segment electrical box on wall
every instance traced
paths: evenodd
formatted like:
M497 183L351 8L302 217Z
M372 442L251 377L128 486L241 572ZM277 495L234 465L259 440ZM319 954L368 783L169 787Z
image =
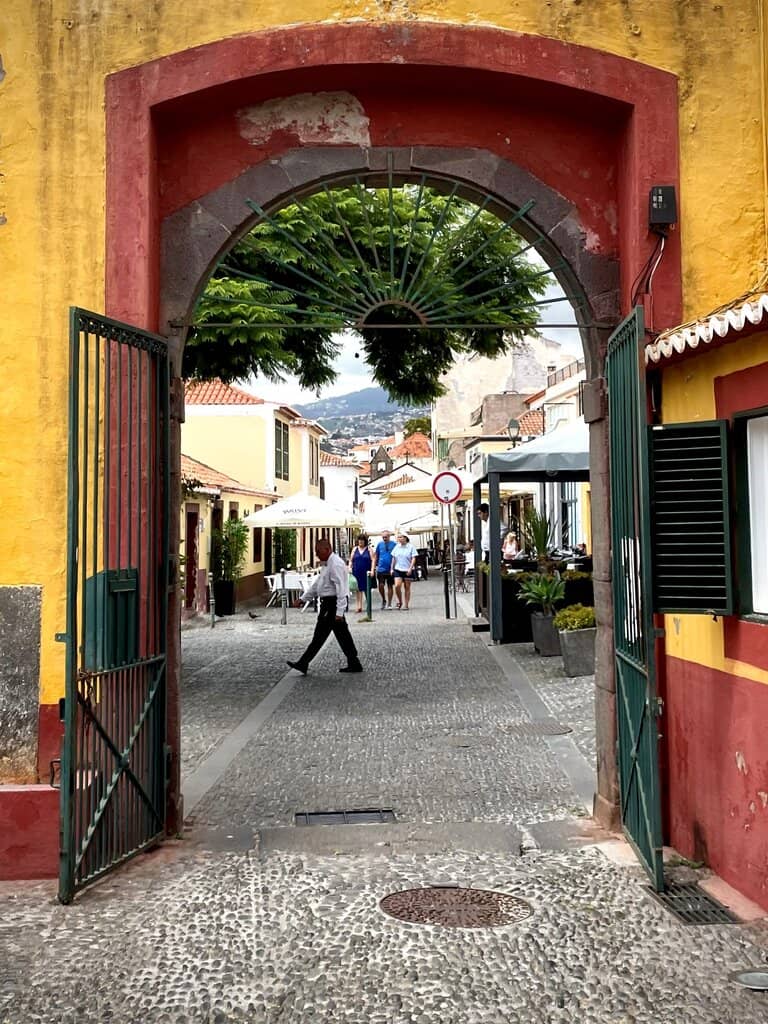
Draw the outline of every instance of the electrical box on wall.
M650 228L659 227L668 227L677 223L677 216L675 187L670 185L658 185L652 187L649 194L649 224Z

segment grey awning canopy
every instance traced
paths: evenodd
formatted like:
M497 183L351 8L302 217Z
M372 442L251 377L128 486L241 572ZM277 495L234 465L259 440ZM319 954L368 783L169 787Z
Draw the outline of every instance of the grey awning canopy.
M536 439L508 452L489 454L486 463L486 474L482 480L493 474L502 482L509 481L543 482L560 481L589 481L589 427L580 420L562 426Z

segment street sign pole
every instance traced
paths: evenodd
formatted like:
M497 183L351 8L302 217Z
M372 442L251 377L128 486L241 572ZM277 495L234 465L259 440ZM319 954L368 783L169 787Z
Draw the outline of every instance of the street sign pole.
M451 549L451 583L453 607L453 617L457 619L457 598L456 575L456 526L453 511L453 503L448 505L449 524Z
M432 482L432 491L435 498L443 507L447 505L448 511L448 525L447 548L448 548L450 581L453 598L453 617L457 619L457 596L455 563L456 557L456 532L452 506L460 497L463 490L463 482L458 473L450 471L438 473ZM450 618L450 607L447 592L446 595L446 618Z

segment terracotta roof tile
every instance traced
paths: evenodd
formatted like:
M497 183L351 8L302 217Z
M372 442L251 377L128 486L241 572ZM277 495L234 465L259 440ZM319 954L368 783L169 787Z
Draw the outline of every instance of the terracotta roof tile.
M415 482L415 477L408 474L403 474L394 480L382 485L381 490L388 490L407 484Z
M207 465L182 453L181 458L181 475L183 480L199 482L204 491L235 491L260 496L270 500L274 500L274 495L269 492L251 488Z
M744 331L762 324L768 313L768 293L757 292L747 296L743 296L724 305L701 319L664 331L652 343L645 345L645 361L654 363L689 350L738 337Z
M321 449L320 452L320 466L339 466L355 468L360 468L358 463L354 462L353 460L347 459L334 453L327 452Z
M544 432L544 409L537 409L535 410L528 410L519 417L520 437L542 435Z
M187 405L263 405L263 400L236 387L226 384L220 380L212 380L188 383L185 390L185 400Z
M410 456L414 458L430 458L432 455L431 443L424 433L417 431L408 437L399 445L393 448L389 453L391 457Z

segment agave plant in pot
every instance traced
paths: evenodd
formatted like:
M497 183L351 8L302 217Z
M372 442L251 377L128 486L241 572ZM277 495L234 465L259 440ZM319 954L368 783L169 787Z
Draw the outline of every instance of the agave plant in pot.
M558 576L542 573L533 574L520 586L519 597L531 606L538 606L541 611L534 611L531 616L531 623L534 647L541 656L553 656L561 654L559 635L553 624L555 605L563 600L565 592L565 583Z
M545 574L551 569L551 561L548 555L554 544L554 526L545 513L532 509L528 509L525 514L522 533L524 547L529 556L535 557L538 563L540 573Z
M213 585L216 615L231 615L235 613L236 605L236 586L243 574L248 542L249 529L244 521L237 519L225 520L221 529L213 532L214 551L216 555L213 567L214 579Z
M558 630L565 671L569 677L592 675L595 670L595 647L596 625L594 608L575 603L562 609L554 616L554 626Z

